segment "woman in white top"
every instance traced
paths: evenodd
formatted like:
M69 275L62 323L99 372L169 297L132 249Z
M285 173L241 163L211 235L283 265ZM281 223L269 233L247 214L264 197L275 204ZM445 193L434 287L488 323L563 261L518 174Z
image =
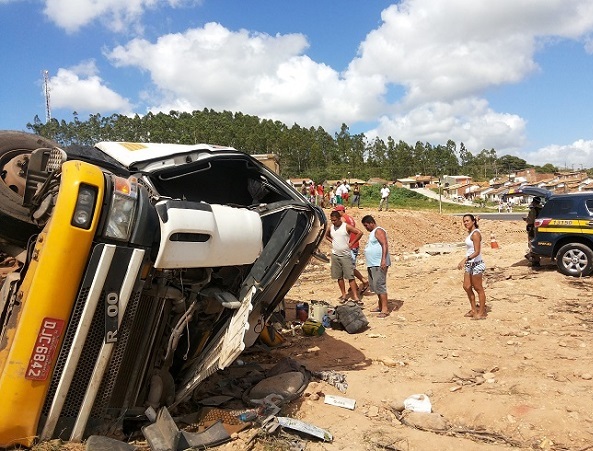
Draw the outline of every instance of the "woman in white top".
M482 239L476 218L470 214L463 215L463 225L468 231L468 235L465 241L467 249L466 256L458 265L458 269L465 268L463 287L469 299L471 310L464 315L473 319L485 319L487 315L486 312L486 300L485 291L483 287L483 274L485 270L485 264L481 255L481 245ZM479 304L476 304L476 292L478 296Z

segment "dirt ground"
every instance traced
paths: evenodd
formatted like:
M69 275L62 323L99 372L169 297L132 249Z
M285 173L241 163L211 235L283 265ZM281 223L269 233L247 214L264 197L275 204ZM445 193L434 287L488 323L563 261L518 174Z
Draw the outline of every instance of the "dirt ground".
M464 256L464 247L455 247L452 253L430 255L417 252L421 246L430 243L461 243L466 236L460 217L442 216L437 213L397 210L387 211L348 209L359 225L363 214L373 214L378 224L387 230L393 263L388 276L389 303L393 310L388 318L380 319L368 311L376 305L376 294L368 293L363 297L369 322L369 329L357 334L329 329L320 337L288 336L285 344L270 351L273 358L292 357L312 371L334 370L347 376L348 389L344 394L332 385L317 379L310 383L305 395L291 405L291 415L328 431L333 435L333 443L306 441L306 450L496 450L519 449L583 450L593 449L592 367L591 336L593 329L591 278L568 278L557 272L553 263L543 259L541 269L531 269L525 260L526 238L523 221L510 222L481 219L479 224L484 237L483 256L488 268L484 276L489 318L479 321L464 317L470 306L461 285L463 274L456 265ZM287 312L295 303L324 300L335 306L339 293L337 284L329 278L329 265L313 259L287 297ZM440 414L440 432L427 431L432 427L412 416L396 415L398 407L409 395L426 394L431 402L433 412ZM356 400L354 411L324 403L325 395L337 395ZM237 440L217 448L223 450L247 449L244 431ZM358 260L358 268L364 271L364 254ZM254 449L275 449L260 443ZM329 244L323 244L321 250L329 255ZM498 245L491 248L491 233ZM368 234L362 238L361 255Z
M525 260L526 238L523 221L509 222L480 219L480 225L484 238L483 255L487 268L484 278L489 318L479 321L463 317L470 305L462 288L463 273L456 266L464 256L464 246L452 247L453 253L418 253L422 245L434 243L462 243L466 235L460 218L435 213L400 210L388 211L348 209L359 225L363 214L370 214L387 230L393 263L387 278L391 316L382 320L369 311L376 306L376 294L366 293L363 299L370 328L358 334L329 329L319 337L285 334L285 344L266 353L256 352L239 357L246 362L263 358L270 363L289 356L313 371L333 370L347 376L347 392L314 378L303 395L281 412L327 430L333 435L332 443L305 440L290 448L282 441L248 441L255 430L241 431L233 441L215 448L222 451L295 449L318 450L494 450L529 449L560 450L593 450L592 367L591 337L593 330L591 278L576 279L562 276L551 262L543 260L541 269L531 269ZM314 258L286 298L286 309L289 320L296 302L325 301L335 306L340 292L330 277L329 265ZM413 394L426 394L432 405L432 424L424 414L399 415L403 401ZM324 403L327 394L356 400L353 410ZM368 234L365 230L357 268L365 271L363 250ZM320 250L329 255L329 244L324 242ZM491 248L491 233L499 247Z

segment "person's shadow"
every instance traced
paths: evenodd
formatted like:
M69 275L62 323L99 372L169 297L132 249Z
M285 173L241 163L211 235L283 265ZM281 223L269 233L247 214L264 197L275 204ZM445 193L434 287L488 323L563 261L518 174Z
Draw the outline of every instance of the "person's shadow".
M402 300L390 299L388 301L388 305L390 312L392 312L399 311L403 305L404 303L404 301Z

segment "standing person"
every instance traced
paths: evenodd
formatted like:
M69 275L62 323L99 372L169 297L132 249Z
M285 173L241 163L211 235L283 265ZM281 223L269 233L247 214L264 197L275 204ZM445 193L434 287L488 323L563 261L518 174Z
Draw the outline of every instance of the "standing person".
M353 195L351 203L351 207L355 205L360 209L360 187L356 181L353 186Z
M309 187L309 201L313 204L315 204L315 198L316 194L315 185L313 181L311 181Z
M370 234L365 249L365 255L369 281L371 290L377 294L378 298L378 307L370 312L378 312L378 318L386 318L390 313L388 305L388 298L386 282L388 269L391 264L388 248L388 242L386 230L381 227L377 226L376 222L371 215L367 215L362 218L363 225Z
M380 191L381 195L381 198L379 206L379 212L380 210L381 212L384 207L386 212L388 209L388 204L390 192L390 190L385 183Z
M349 198L350 194L350 189L351 189L349 184L345 179L343 182L343 192L342 196L344 201L344 205L347 205L348 203Z
M316 187L316 205L319 206L324 207L324 188L322 183L318 183Z
M307 182L304 180L303 179L301 186L301 193L306 199L308 196Z
M484 319L487 317L486 310L486 300L485 291L483 287L483 274L485 270L485 264L481 255L481 246L482 238L481 233L478 227L477 219L471 214L467 214L463 216L463 224L469 233L465 240L466 248L466 256L458 265L458 269L464 268L464 276L463 287L469 299L471 309L464 315L473 319ZM479 305L476 304L475 292L478 296Z
M348 192L345 186L345 184L344 186L340 180L339 182L338 180L335 195L336 193L336 204L339 205L343 205L344 195Z
M331 268L331 278L337 281L341 292L340 301L345 302L349 299L346 291L345 280L348 280L353 300L358 303L362 303L359 298L354 274L351 253L349 249L359 241L362 236L362 231L342 221L340 213L333 210L330 214L331 226L326 230L325 238L332 243ZM350 239L352 233L355 239Z
M528 215L523 218L526 222L526 229L528 236L528 246L535 235L535 226L534 228L535 219L538 217L541 210L542 209L540 197L534 197L529 207ZM540 257L537 255L530 252L528 247L528 251L525 256L531 263L531 267L540 267Z
M336 206L336 202L335 191L334 187L331 187L329 194L329 200L330 208Z
M369 282L364 277L360 271L356 267L356 262L359 251L360 241L354 241L355 235L351 233L350 237L350 241L353 242L350 249L354 270L354 275L361 283L360 290L357 285L357 291L361 297L369 287ZM339 212L341 217L341 221L352 226L352 227L356 227L356 223L354 219L346 213L346 208L342 205L337 205L334 210Z

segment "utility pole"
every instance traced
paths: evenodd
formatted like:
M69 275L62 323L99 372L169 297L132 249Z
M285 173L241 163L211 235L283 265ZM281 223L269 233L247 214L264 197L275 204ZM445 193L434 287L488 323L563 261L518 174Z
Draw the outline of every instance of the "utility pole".
M442 214L442 177L443 176L439 175L439 213Z
M50 94L49 79L49 74L48 70L44 70L43 72L44 86L44 91L46 111L46 123L49 123L51 120Z

